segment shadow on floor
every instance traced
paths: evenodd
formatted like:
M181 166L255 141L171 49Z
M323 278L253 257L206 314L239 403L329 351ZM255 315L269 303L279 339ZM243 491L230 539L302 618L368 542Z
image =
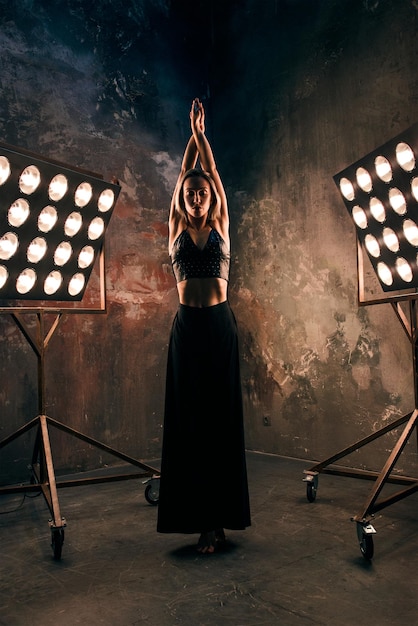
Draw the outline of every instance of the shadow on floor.
M0 500L0 626L100 626L175 626L179 625L196 626L352 626L361 622L373 626L397 626L416 623L418 605L416 575L418 560L417 493L376 515L375 557L369 562L364 559L359 549L355 525L349 521L369 494L372 483L345 477L321 476L317 498L313 504L307 501L302 471L312 464L295 460L248 452L248 467L253 526L243 532L229 531L227 548L213 555L199 555L195 549L197 535L159 535L155 531L157 508L146 503L142 481L136 480L59 490L61 511L67 521L61 561L54 560L50 545L49 514L42 497L3 496Z

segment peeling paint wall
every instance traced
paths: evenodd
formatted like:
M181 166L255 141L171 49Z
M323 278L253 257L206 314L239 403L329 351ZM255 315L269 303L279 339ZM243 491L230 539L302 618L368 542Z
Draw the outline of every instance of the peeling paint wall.
M309 459L323 459L411 410L414 402L410 346L389 305L358 308L354 231L331 176L417 121L417 8L414 1L236 0L188 3L183 1L77 2L35 3L23 0L17 7L2 1L0 28L0 140L121 180L122 192L106 236L108 314L64 316L47 352L47 411L48 415L137 458L150 459L160 456L168 334L178 301L166 247L168 206L189 131L187 110L195 94L206 100L209 132L230 200L233 255L230 296L240 330L247 445L251 449ZM0 440L37 415L36 358L9 316L0 315ZM114 462L102 453L63 434L53 432L53 455L59 471L83 470ZM32 444L29 434L1 452L2 475L24 476ZM347 460L347 464L380 469L397 437L393 433ZM403 471L415 465L417 446L408 445L398 465ZM195 29L192 19L199 18L198 52ZM379 289L369 274L370 291Z
M246 2L246 10L232 14L224 62L230 73L220 79L219 92L215 92L217 138L231 138L222 144L222 162L231 188L236 265L233 269L233 298L243 338L244 382L247 424L251 448L308 459L325 459L409 411L414 410L411 347L389 304L357 308L356 240L351 223L332 176L416 122L417 7L415 3L375 2ZM343 463L380 469L398 436L397 431L345 459ZM416 449L413 441L398 464L404 468L416 464ZM368 296L381 290L368 270L367 279Z

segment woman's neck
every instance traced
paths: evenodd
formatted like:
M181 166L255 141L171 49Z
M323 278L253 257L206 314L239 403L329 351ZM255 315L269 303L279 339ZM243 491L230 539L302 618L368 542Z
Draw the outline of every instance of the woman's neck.
M211 228L209 221L206 217L201 219L197 219L189 218L187 225L187 228L197 231L202 231L206 229L207 227Z

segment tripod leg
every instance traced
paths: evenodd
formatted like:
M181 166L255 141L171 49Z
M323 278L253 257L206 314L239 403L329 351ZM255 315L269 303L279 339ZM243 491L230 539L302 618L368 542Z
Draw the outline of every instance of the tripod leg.
M353 520L362 522L370 515L374 513L376 509L375 506L376 501L382 489L387 481L394 466L409 439L413 430L417 424L418 410L416 409L412 414L407 424L397 442L386 462L363 508L353 519Z
M41 486L44 497L49 507L52 518L49 523L51 529L52 539L52 548L56 559L61 559L62 546L64 539L64 528L66 525L65 519L61 517L60 509L57 491L56 482L51 449L48 429L46 415L40 415L40 426L42 437L42 445L47 482L43 482Z

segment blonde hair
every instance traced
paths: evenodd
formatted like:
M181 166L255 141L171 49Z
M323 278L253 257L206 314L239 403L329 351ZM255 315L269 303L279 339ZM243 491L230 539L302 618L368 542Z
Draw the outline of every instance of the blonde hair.
M188 221L188 215L185 206L183 194L184 183L188 178L195 177L200 177L205 179L209 184L211 191L211 201L208 213L208 220L211 221L219 217L221 208L221 200L214 181L208 172L194 167L193 169L187 170L179 180L176 191L174 201L175 210L178 212Z

